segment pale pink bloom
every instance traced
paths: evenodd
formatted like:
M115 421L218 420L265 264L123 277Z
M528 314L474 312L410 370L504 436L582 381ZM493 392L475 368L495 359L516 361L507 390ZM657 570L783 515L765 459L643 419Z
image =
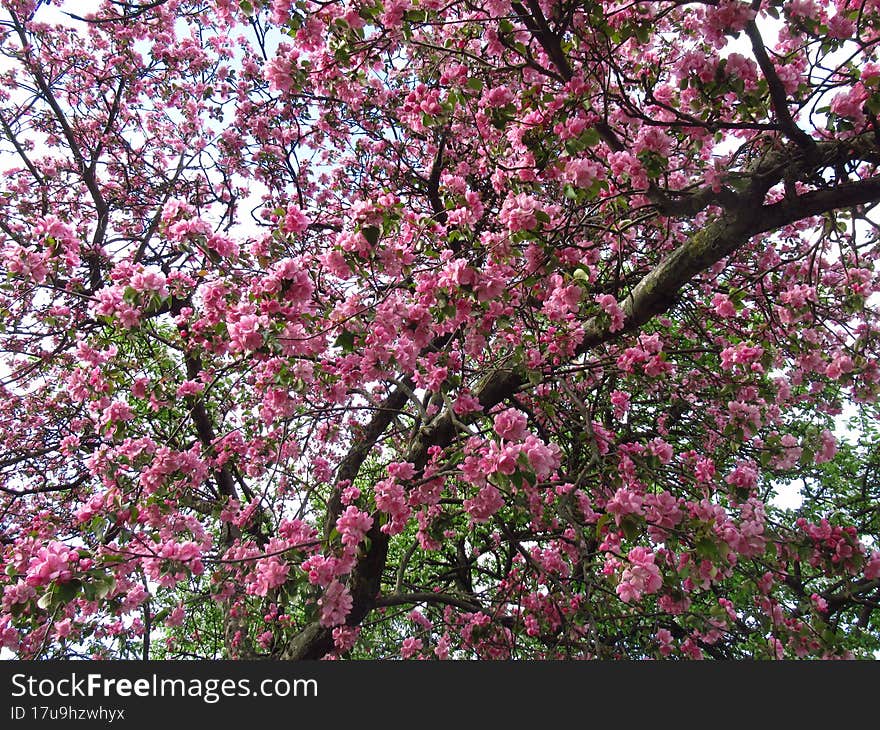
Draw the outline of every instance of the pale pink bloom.
M314 555L302 562L301 569L307 573L309 582L313 585L324 587L328 586L340 573L340 567L339 562L334 556Z
M408 659L412 657L422 650L423 646L423 642L419 639L412 637L408 637L401 643L401 658Z
M179 626L182 624L185 617L185 612L182 605L177 605L168 615L165 620L165 624L172 627Z
M630 394L624 391L616 390L610 394L610 400L614 408L614 416L619 419L629 410L630 404Z
M522 440L527 435L527 417L525 413L516 409L509 408L495 415L493 422L495 432L504 439L514 441Z
M607 503L605 507L606 512L616 515L616 520L619 525L620 517L629 514L641 514L643 499L640 495L624 487L618 488L613 496Z
M51 541L47 546L39 548L36 555L30 559L25 580L28 585L35 586L45 585L53 581L60 583L69 581L73 576L70 564L77 560L77 554L65 545L57 541Z
M335 650L343 653L351 650L354 646L360 634L361 627L357 626L336 626L332 632Z
M340 535L342 543L349 548L356 548L373 525L373 519L365 512L350 504L336 522L336 528Z
M500 509L504 506L504 501L503 497L497 488L490 484L485 484L474 498L465 500L463 504L464 509L470 516L473 522L480 523L486 522Z
M643 595L655 593L662 587L662 577L658 567L654 564L655 556L651 551L642 546L631 549L627 557L631 564L624 571L616 590L621 600L628 603L639 600Z
M268 559L258 561L255 573L254 594L263 596L267 595L269 591L284 584L288 577L289 569L289 565L277 556L274 556Z
M530 434L525 439L522 450L539 479L546 479L560 465L561 451L558 445L553 443L549 444Z
M625 314L612 294L605 294L603 295L596 295L595 300L610 318L611 322L609 328L609 332L614 332L624 329Z
M511 91L506 86L500 86L486 90L484 97L487 106L496 108L506 106L512 102L515 98Z
M659 459L662 464L666 464L670 462L674 454L674 451L671 445L659 438L656 438L648 443L650 452Z
M736 310L732 301L725 295L717 292L712 299L712 305L715 312L722 318L727 318L735 316Z
M583 159L574 159L568 161L565 167L564 179L576 187L586 189L590 188L597 179L601 176L602 168L596 163L592 161Z
M449 658L450 638L447 632L438 639L434 652L438 659L445 660Z
M864 569L864 575L867 580L872 580L880 578L880 551L874 549Z
M413 464L409 462L393 462L388 464L387 469L389 476L402 480L407 480L412 478L415 474L415 469Z
M282 227L283 232L296 234L304 232L307 229L310 222L307 216L294 204L290 204L287 208Z
M318 602L321 609L320 622L322 626L330 627L343 624L353 605L353 601L348 588L335 579L325 590Z

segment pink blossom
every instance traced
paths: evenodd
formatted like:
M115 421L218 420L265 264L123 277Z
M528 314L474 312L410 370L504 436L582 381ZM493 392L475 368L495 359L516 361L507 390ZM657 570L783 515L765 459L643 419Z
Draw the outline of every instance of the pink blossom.
M527 415L521 411L511 408L509 408L495 415L493 423L495 432L504 439L514 441L522 440L527 434Z
M45 585L51 582L63 583L68 581L74 576L70 565L78 559L76 553L61 542L52 541L44 547L39 548L35 556L30 559L27 569L26 581L28 585L35 586Z
M166 626L172 627L179 626L183 623L185 616L185 611L182 605L178 604L169 614L166 618L165 621Z
M698 481L705 483L710 483L713 479L716 472L714 463L712 459L705 457L699 457L697 460L694 471Z
M470 516L473 521L477 523L485 523L500 509L504 506L504 500L499 490L494 486L489 483L482 487L474 498L466 499L463 504L464 509Z
M227 328L231 342L236 349L241 350L254 350L261 346L263 339L260 329L264 324L264 319L255 315L243 315L236 321L227 323Z
M614 416L619 419L623 417L625 413L629 410L630 404L630 394L624 391L616 390L610 394L610 400L614 408Z
M864 575L867 580L872 580L880 578L880 551L874 550L868 560L864 569Z
M121 422L129 421L134 418L134 413L130 406L125 402L120 400L115 400L105 409L101 421L102 425Z
M26 603L36 597L37 593L33 585L24 581L20 580L16 582L8 584L4 589L2 603L4 610L9 610L10 607L17 603Z
M71 619L66 618L55 622L54 629L56 638L64 638L70 635L72 631Z
M438 639L434 652L439 660L445 660L449 658L449 650L451 642L449 635L446 633Z
M515 98L510 90L504 86L500 86L486 90L484 96L485 102L488 107L503 107L513 102Z
M361 627L357 626L336 626L332 632L335 649L339 652L346 652L351 650L354 646L361 632Z
M668 656L673 652L672 643L673 638L670 631L666 629L660 629L656 632L655 636L659 644L659 650L662 656Z
M643 126L638 132L635 144L635 148L637 152L646 151L651 151L667 158L671 151L672 145L672 140L660 127L652 126Z
M559 321L565 319L566 315L575 314L579 311L582 292L581 286L575 284L570 284L566 286L557 285L552 291L549 296L545 301L542 311L551 319L555 321Z
M461 393L453 403L453 409L456 415L462 416L468 413L481 411L482 407L478 399L470 393Z
M340 534L342 543L349 548L356 548L373 525L373 519L365 512L350 504L336 522L336 528Z
M19 638L18 631L11 624L11 617L8 615L2 615L0 618L0 649L4 648L15 651L19 648Z
M203 391L205 387L203 383L191 380L187 380L180 384L176 390L176 394L179 398L187 396L197 395Z
M610 294L604 294L602 295L596 295L595 300L610 318L609 332L615 332L623 329L624 326L625 316L616 299Z
M318 599L318 603L321 608L320 622L322 626L331 627L344 623L353 605L353 601L348 588L335 579L325 590L322 596Z
M863 107L868 96L866 89L860 81L851 87L837 93L831 101L830 109L833 114L853 120L858 124L864 120L864 116Z
M712 304L713 308L718 315L723 318L727 318L735 316L736 310L732 301L725 294L716 293L712 299Z
M650 441L648 445L651 453L659 459L662 464L666 464L670 462L674 454L674 451L671 445L659 438L655 438Z
M643 595L655 593L662 587L662 577L658 568L655 564L655 554L643 546L631 549L627 557L630 563L621 576L621 580L616 589L617 593L621 600L627 603L641 599Z
M602 169L597 163L584 159L574 159L568 161L565 167L565 179L577 187L585 189L592 187L594 181L601 176Z
M561 451L558 445L554 444L548 444L532 435L528 435L523 445L523 450L532 468L535 472L539 479L547 479L553 471L559 467L560 461Z
M780 639L771 636L768 640L768 645L772 654L775 659L780 660L784 659L784 646Z
M274 91L287 92L294 90L296 70L298 63L298 51L287 44L281 43L274 58L266 65L265 74L270 86Z
M269 591L284 584L288 577L289 569L289 565L277 556L272 557L264 560L257 561L255 575L254 594L263 596L267 595Z
M834 380L838 380L843 375L852 371L854 367L852 360L848 355L841 353L837 353L827 367L825 373L828 377Z
M419 639L412 637L406 637L401 644L401 657L404 659L410 659L423 649L423 642Z
M625 487L620 487L606 504L605 508L606 512L615 515L617 523L620 524L620 518L628 514L641 514L643 500L642 496Z
M294 204L290 204L287 208L283 221L282 230L287 233L292 233L297 234L306 231L310 222L307 216Z
M410 462L393 462L388 464L387 469L389 476L405 481L412 478L416 473L414 465Z
M314 555L302 562L301 569L307 573L308 579L311 584L326 587L337 577L341 574L340 569L341 567L338 559L332 556Z
M827 20L828 34L829 37L842 40L847 39L852 37L856 29L855 22L839 12Z
M506 199L499 214L499 222L506 225L511 233L523 230L532 230L536 228L538 223L536 213L540 208L539 202L533 197L525 193L521 193Z
M725 477L725 482L732 486L744 489L752 489L757 485L758 477L758 472L754 464L748 461L739 461L732 472Z
M411 513L411 509L407 502L404 487L393 478L379 481L374 488L374 499L377 508L390 515L391 521L384 524L381 529L385 533L390 535L399 534L404 528Z

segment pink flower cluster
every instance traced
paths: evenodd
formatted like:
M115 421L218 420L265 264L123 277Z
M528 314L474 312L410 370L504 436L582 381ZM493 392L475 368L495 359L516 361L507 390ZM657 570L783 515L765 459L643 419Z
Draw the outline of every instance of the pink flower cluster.
M411 509L408 503L403 486L392 477L378 482L374 489L374 499L376 507L390 516L391 520L382 526L381 531L392 536L402 532L411 514Z
M630 564L623 572L620 582L616 588L617 593L621 600L627 603L640 600L643 595L655 593L662 587L662 578L659 567L655 565L655 554L643 546L631 549L627 557Z
M511 441L518 441L524 439L527 433L527 417L525 413L516 409L509 408L495 415L493 422L495 432L503 439Z
M338 580L333 580L318 600L321 610L320 623L327 628L343 624L353 605L353 601L349 589Z
M622 330L624 326L625 314L612 294L603 294L601 295L596 295L595 300L609 317L611 321L609 328L610 333Z
M36 554L30 560L27 568L26 583L31 586L42 586L52 582L63 583L69 581L73 576L73 569L78 561L78 555L75 551L58 541L51 541L44 547L39 548Z
M370 529L373 523L373 519L365 512L350 504L336 522L336 528L340 535L343 545L351 549L356 549L359 544Z
M257 561L254 577L254 584L253 591L256 595L265 596L269 593L269 591L284 584L288 578L290 566L282 559L278 556L273 556L266 559Z
M505 225L511 233L523 230L534 230L537 226L538 220L535 212L541 209L541 203L535 198L525 193L520 193L509 197L505 200L498 217L500 222Z
M493 485L489 484L485 484L478 492L476 496L465 500L463 504L464 509L470 516L473 521L477 523L485 523L500 509L504 506L504 500L499 490Z

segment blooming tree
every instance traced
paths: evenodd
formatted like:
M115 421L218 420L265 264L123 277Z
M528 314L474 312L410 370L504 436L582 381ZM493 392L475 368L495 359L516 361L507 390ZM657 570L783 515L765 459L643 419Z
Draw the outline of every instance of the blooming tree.
M431 658L854 657L880 650L880 452L877 447L880 243L871 211L880 200L880 4L874 0L518 0L273 0L110 0L69 11L35 0L3 0L0 20L2 164L0 187L0 335L4 359L0 405L0 646L22 657ZM797 508L773 500L783 487L800 491Z

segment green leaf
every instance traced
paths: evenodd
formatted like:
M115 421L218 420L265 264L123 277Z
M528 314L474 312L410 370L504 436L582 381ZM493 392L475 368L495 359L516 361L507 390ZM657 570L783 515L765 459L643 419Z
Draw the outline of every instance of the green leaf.
M152 618L154 622L161 622L165 620L170 614L171 610L170 608L164 608L153 616Z
M59 584L57 588L56 595L59 602L68 603L76 598L82 587L82 583L78 580L75 579L65 583Z
M101 599L105 598L115 587L116 583L115 577L111 574L106 574L102 577L99 577L95 582L95 592L96 598Z
M353 352L355 339L354 333L344 328L337 338L334 344L345 352Z
M580 136L580 141L587 147L592 147L598 145L601 141L601 137L598 131L595 127L590 127L583 132Z
M369 226L362 229L361 233L371 246L376 246L379 240L381 233L380 229L374 226Z
M706 537L698 539L695 545L695 550L698 556L705 559L715 560L719 559L720 555L718 547L714 541Z
M639 536L640 528L640 520L636 516L628 514L622 517L620 525L627 539L634 540Z
M598 540L602 535L603 529L611 519L611 515L605 512L598 520L596 524L595 533Z

